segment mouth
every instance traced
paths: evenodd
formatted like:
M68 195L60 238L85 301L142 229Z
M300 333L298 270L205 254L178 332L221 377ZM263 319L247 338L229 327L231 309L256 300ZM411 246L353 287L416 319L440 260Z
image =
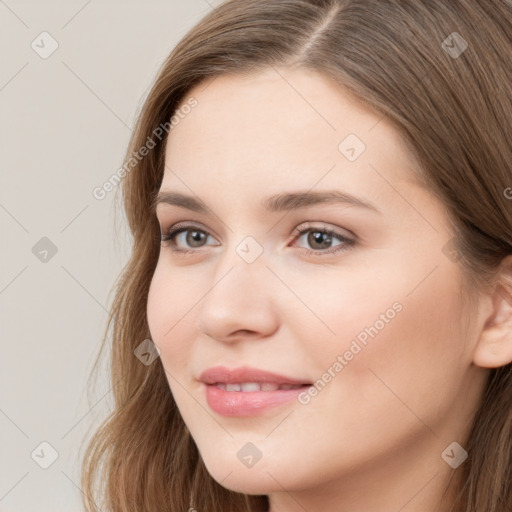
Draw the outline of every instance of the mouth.
M211 410L223 416L251 416L260 414L267 410L283 406L297 398L299 394L312 385L312 383L256 368L245 366L232 369L221 366L217 366L208 369L202 373L198 380L203 383L205 391L207 403Z
M208 385L214 386L222 390L230 392L269 392L281 390L301 389L302 388L308 387L312 384L282 384L267 382L250 382L230 383L221 382Z

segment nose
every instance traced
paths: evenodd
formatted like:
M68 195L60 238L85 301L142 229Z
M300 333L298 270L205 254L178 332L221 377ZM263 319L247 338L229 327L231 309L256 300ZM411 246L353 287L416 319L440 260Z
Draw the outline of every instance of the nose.
M273 274L265 265L263 261L257 261L248 264L235 253L227 265L222 265L215 274L215 278L209 286L205 296L198 305L196 325L199 330L211 338L227 343L249 338L254 339L264 338L273 334L278 327L278 310L272 296L277 283L271 283Z

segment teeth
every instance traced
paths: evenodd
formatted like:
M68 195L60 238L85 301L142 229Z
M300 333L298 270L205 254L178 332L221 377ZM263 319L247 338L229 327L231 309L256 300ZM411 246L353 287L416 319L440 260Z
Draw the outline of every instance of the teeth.
M248 382L246 383L242 383L240 387L242 392L248 392L259 391L261 390L261 386L257 383Z
M294 389L302 387L301 385L284 384L280 385L273 383L244 382L245 383L218 383L215 385L219 388L227 391L242 392L268 391L285 390Z
M274 383L262 383L261 386L261 391L274 391L280 388L280 386Z

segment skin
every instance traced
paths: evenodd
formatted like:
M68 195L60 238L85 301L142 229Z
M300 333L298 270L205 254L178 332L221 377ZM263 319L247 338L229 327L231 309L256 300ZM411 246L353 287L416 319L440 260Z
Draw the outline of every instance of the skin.
M156 214L163 234L176 223L186 221L208 233L203 242L192 246L183 232L174 239L179 248L195 250L188 254L174 253L169 242L163 243L150 288L147 307L148 322L178 408L212 477L226 488L246 494L269 494L271 511L438 512L448 510L450 494L441 502L443 490L454 471L440 455L453 441L463 445L490 368L512 361L511 343L498 320L510 320L510 306L496 295L479 297L474 312L460 301L461 270L442 250L452 237L445 206L415 180L415 161L388 120L368 110L337 85L311 71L281 68L264 70L250 77L224 75L195 86L189 93L199 104L171 130L166 147L165 172L161 188L199 197L211 211L202 215L174 205L159 204ZM292 401L253 417L224 417L209 409L199 374L209 367L247 365L313 382L323 375L366 327L371 326L397 302L401 309L336 375L307 405ZM371 202L381 213L348 205L322 204L288 212L266 212L258 203L276 192L342 190ZM357 241L338 254L326 254L341 243L335 236L330 244L316 245L308 234L294 235L307 221L314 225L309 233L325 226ZM337 147L348 134L355 134L367 147L355 161L349 161ZM260 256L248 264L235 250L246 236L252 236L263 249ZM262 459L248 469L236 454L249 441L261 451Z

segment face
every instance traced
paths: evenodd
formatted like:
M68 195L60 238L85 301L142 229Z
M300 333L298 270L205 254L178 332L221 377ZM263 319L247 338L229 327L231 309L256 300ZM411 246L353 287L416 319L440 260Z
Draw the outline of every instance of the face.
M156 211L163 237L178 226L180 231L162 243L148 298L147 315L153 342L157 345L173 397L211 475L226 488L250 494L283 494L283 488L298 496L332 487L348 496L357 492L368 478L387 489L390 480L410 497L437 472L453 471L440 455L450 443L461 440L462 427L472 414L485 374L470 361L476 333L465 329L463 305L459 302L460 270L446 248L452 236L445 207L415 180L415 162L388 120L368 110L328 79L307 70L267 70L251 77L220 76L189 91L198 105L171 130L166 147L165 171L160 193L180 193L200 202L205 211L198 211L183 201L161 200ZM280 376L240 373L210 375L213 382L236 381L224 390L201 381L204 371L218 366L231 370L251 368ZM279 383L288 379L304 385L298 389L246 386L238 392L236 382ZM317 202L314 196L294 197L287 194L326 194L332 197Z

